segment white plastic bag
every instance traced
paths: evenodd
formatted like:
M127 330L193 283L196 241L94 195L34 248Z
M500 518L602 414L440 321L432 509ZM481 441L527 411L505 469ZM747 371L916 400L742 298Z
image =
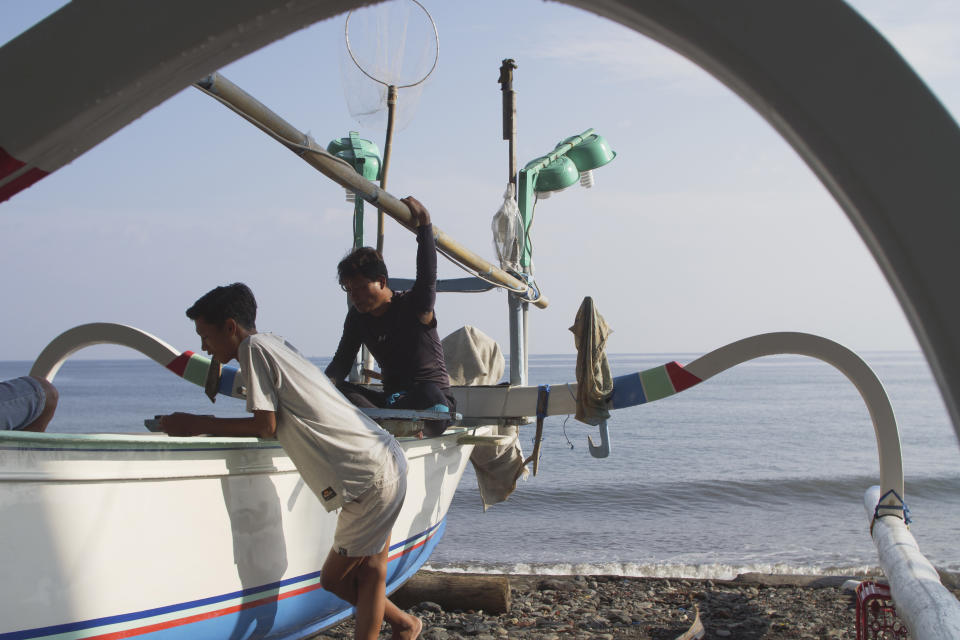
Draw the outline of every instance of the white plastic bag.
M520 261L524 235L524 231L519 209L514 192L516 186L510 183L505 191L503 205L492 218L492 227L494 248L502 270L520 273Z

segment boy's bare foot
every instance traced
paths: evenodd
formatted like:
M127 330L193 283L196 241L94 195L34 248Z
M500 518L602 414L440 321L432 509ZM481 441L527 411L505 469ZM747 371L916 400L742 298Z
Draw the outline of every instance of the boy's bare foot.
M392 640L416 640L419 636L422 630L422 622L418 617L410 615L413 622L410 627L400 630L394 630L392 636Z

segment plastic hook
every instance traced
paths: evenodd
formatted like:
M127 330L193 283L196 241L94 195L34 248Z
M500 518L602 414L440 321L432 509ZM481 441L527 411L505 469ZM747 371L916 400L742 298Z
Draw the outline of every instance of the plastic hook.
M591 455L596 458L604 458L609 456L610 452L610 442L608 429L606 420L602 420L599 424L600 441L599 445L594 444L592 437L588 435L588 446Z

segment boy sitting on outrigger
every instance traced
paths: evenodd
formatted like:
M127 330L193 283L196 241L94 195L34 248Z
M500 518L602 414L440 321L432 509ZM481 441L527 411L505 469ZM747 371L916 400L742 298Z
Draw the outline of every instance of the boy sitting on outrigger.
M411 291L395 292L388 287L388 270L380 253L369 247L358 248L346 256L337 266L339 284L348 295L351 305L344 322L343 333L335 354L325 372L348 399L359 407L455 411L455 401L449 392L449 379L438 333L435 310L437 261L435 240L428 210L412 196L401 200L409 207L415 223L418 243L416 279ZM365 345L381 367L383 392L345 381L361 346ZM427 420L424 430L426 436L439 436L450 422Z
M355 606L356 638L377 639L384 617L392 627L394 640L415 640L423 627L420 620L398 608L385 597L390 534L405 499L407 463L398 441L346 401L323 373L280 336L256 332L256 302L250 289L241 282L212 289L187 310L187 316L194 321L203 349L222 364L237 358L246 391L246 406L252 417L232 418L176 413L158 418L160 429L172 436L250 436L277 439L310 488L328 512L340 509L333 544L320 573L323 588Z

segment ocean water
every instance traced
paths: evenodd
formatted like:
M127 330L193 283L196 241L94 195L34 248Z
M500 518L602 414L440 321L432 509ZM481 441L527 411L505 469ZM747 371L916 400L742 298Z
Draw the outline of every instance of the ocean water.
M538 476L522 480L509 500L483 512L473 472L468 468L449 512L446 535L429 561L430 568L449 571L599 574L730 578L742 572L841 574L875 568L878 562L862 504L863 491L878 481L877 450L868 413L854 387L830 366L801 356L775 356L741 365L693 388L660 401L614 412L609 422L612 453L607 459L590 456L586 437L598 431L566 416L547 418ZM960 519L960 449L926 363L919 353L886 352L861 354L883 381L897 416L903 450L907 503L914 521L910 528L926 556L939 568L960 572L960 551L956 543ZM147 360L69 360L54 379L62 397L51 431L88 432L138 432L145 417L177 410L243 416L242 402L222 397L212 406L199 389ZM532 356L529 379L536 384L574 381L573 355ZM609 355L614 376L646 369L674 360L686 364L696 355ZM29 362L0 362L0 378L26 374ZM534 429L529 424L521 434L525 452L529 452Z

